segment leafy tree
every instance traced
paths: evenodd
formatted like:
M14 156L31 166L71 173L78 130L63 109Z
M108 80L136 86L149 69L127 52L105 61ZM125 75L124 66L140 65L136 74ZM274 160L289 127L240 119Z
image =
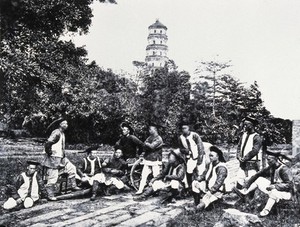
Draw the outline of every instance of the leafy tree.
M151 122L160 125L160 132L164 137L165 142L170 145L175 142L177 133L178 123L186 112L190 96L190 88L191 86L189 82L190 76L187 72L174 70L173 66L171 70L167 63L164 68L154 69L153 72L147 75L143 75L143 91L140 97L140 113L138 117L138 122L142 122L144 126L149 124ZM144 127L141 131L145 131Z
M65 81L72 80L75 72L84 70L86 51L83 47L76 48L72 42L60 41L60 36L67 32L87 33L91 23L92 13L90 6L92 0L81 1L73 0L53 0L49 1L29 0L4 0L0 1L1 37L0 78L1 81L0 94L0 115L6 118L7 122L13 127L20 127L22 120L26 115L40 112L49 114L57 102L63 98L62 89ZM52 105L47 106L51 99Z

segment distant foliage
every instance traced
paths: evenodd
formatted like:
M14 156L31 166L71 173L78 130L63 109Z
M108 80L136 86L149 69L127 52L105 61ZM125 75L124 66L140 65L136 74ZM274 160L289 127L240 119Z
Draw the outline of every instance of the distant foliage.
M192 121L197 122L196 127L198 132L203 136L204 140L214 143L236 143L241 133L243 127L241 123L246 116L250 116L256 118L259 123L256 130L265 137L265 142L269 145L276 143L289 143L291 140L291 130L292 124L290 120L285 120L273 117L269 111L264 107L259 87L256 81L247 88L239 80L224 72L226 68L230 67L229 63L211 62L202 62L197 71L199 75L199 81L195 83L192 89L192 99L190 103L190 109Z

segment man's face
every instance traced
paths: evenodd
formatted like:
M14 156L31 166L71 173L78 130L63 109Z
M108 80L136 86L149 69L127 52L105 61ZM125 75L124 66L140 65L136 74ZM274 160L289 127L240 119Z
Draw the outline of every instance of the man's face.
M61 129L66 130L68 127L68 122L66 121L62 121L60 124Z
M116 150L114 155L116 159L117 158L118 159L122 157L122 151L120 150Z
M91 159L95 159L96 157L97 150L96 152L96 150L92 150L89 154L89 158Z
M33 164L29 165L28 164L27 171L29 175L33 175L36 171L37 168L36 165L31 165Z
M277 161L277 158L271 155L268 155L267 157L267 161L270 166L272 166L276 165Z
M217 161L219 158L217 153L212 151L209 153L209 155L210 161L213 162Z
M152 126L150 126L149 129L149 134L152 135L153 135L157 132L156 127Z
M176 158L174 154L170 153L169 155L169 159L168 160L169 164L171 164L171 165L175 163L176 162Z
M122 130L122 134L125 136L129 134L130 132L129 128L127 127L123 127Z
M253 129L253 124L249 121L245 121L244 124L244 131L247 132L251 132Z
M187 125L183 125L182 128L182 133L185 135L189 134L190 130L189 126Z

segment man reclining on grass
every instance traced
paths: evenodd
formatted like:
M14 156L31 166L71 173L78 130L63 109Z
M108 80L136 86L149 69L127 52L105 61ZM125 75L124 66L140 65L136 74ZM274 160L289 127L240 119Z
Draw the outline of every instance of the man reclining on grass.
M168 158L168 162L162 172L151 180L150 185L146 190L141 196L136 198L136 200L143 200L156 192L161 190L165 190L170 191L166 195L162 200L161 203L170 202L175 199L175 198L181 191L184 187L183 180L185 176L186 172L186 168L185 159L181 153L179 149L171 149Z
M47 198L47 194L41 177L38 173L37 171L37 167L40 163L33 161L27 161L27 171L22 173L17 177L16 182L13 188L12 195L4 204L3 207L4 209L9 210L14 208L23 203L24 208L29 208L33 206L35 202L37 202L41 197L43 198Z
M269 198L264 208L260 213L260 216L267 216L275 203L277 203L281 200L290 200L292 197L291 191L293 186L292 185L291 175L290 170L285 164L281 162L279 158L281 157L285 159L290 160L287 156L284 155L279 152L275 152L267 151L268 157L267 156L268 166L258 172L247 181L244 186L244 189L240 190L236 188L233 189L239 196L243 198L252 191L258 188L264 193L268 194Z

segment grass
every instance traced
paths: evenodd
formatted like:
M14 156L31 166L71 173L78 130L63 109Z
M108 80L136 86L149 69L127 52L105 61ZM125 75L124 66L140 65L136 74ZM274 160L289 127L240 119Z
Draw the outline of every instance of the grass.
M14 178L23 171L26 169L26 160L31 159L41 161L42 157L41 153L42 147L42 143L29 141L13 141L0 139L0 173L1 171L0 180L0 202L7 199L6 189L6 185L12 184ZM209 227L214 226L216 222L220 219L224 212L223 209L229 208L231 206L218 202L207 210L203 212L195 214L191 214L184 212L168 223L169 226L194 226ZM291 227L300 222L300 217L299 212L295 213L287 204L287 207L280 207L276 209L267 217L262 219L263 226L270 227L280 226L287 227ZM239 209L240 211L252 213L257 215L262 208L258 206L258 202L254 200L251 205L252 207L242 204L233 208ZM75 165L79 163L84 155L84 154L73 151L67 152L67 156ZM101 155L110 155L113 149L109 146L101 146L102 151ZM80 151L84 150L88 146L81 144L77 145L73 145L68 147ZM1 145L3 149L3 145L11 145L11 150L8 152L13 155L4 155L8 150L4 150L1 154ZM266 200L262 202L265 204Z

